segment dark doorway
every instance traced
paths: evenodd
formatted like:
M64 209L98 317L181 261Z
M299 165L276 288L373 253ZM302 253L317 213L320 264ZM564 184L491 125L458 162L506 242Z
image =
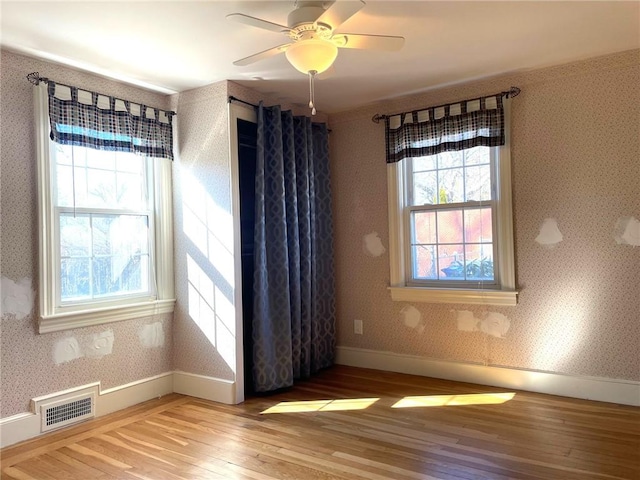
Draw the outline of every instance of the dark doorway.
M253 395L253 341L252 337L253 307L254 233L255 207L255 185L257 124L245 120L237 119L240 196L242 286L243 332L244 380L245 396Z

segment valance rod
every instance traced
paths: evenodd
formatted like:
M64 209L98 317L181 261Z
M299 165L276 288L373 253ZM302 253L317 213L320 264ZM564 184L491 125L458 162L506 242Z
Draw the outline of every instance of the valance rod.
M31 72L26 77L29 82L36 86L38 86L40 82L49 83L50 79L46 77L40 77L39 72ZM61 83L55 82L55 84L70 88L77 88L80 90L86 91L90 93L94 93L99 96L119 101L143 105L138 102L132 102L122 99L108 95L90 91L79 87L75 87ZM173 116L177 115L176 112L157 108L156 110L164 112L167 115Z
M436 109L459 104L464 102L468 102L481 99L480 98L494 97L499 95L501 96L505 96L508 98L512 98L518 95L521 91L519 87L512 86L508 91L504 91L497 94L489 95L485 97L481 97L474 99L465 100L426 108L417 110L415 111L422 111L432 109ZM376 114L372 117L372 121L376 123L386 119L397 115L401 115L414 112L410 111L408 112L401 112L393 114L382 115L380 114Z

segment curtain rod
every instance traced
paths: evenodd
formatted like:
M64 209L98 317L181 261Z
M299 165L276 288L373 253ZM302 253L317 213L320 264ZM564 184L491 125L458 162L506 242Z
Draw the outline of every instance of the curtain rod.
M228 103L235 102L241 103L254 108L258 108L258 105L248 102L233 96L229 96L228 99ZM328 133L331 133L332 131L331 129L327 129Z
M258 108L258 105L248 102L233 96L229 96L228 98L228 102L230 103L232 102L236 102L244 104L250 106L254 108Z
M135 102L119 98L93 91L60 83L53 81L46 77L41 77L38 72L31 72L26 77L29 82L35 86L38 86L40 82L48 83L53 82L57 85L61 85L70 88L76 88L80 90L86 91L100 96L105 97L112 99L135 104L143 106L143 103ZM156 109L164 112L168 115L177 115L177 113L173 111L163 109L144 105L150 108L156 108Z
M508 91L504 91L496 94L475 98L477 99L464 100L447 104L440 105L433 107L429 107L417 110L417 112L422 111L450 106L459 104L465 102L467 102L500 95L501 96L505 96L508 98L512 98L517 96L521 91L519 87L512 86ZM380 123L380 121L398 115L402 115L408 113L412 113L413 111L407 112L400 112L392 114L375 114L372 118L373 123Z

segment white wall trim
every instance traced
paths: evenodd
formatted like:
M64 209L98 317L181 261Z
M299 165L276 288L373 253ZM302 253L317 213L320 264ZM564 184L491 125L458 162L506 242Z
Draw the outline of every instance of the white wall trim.
M41 317L39 321L39 333L41 334L74 329L126 320L134 319L173 312L176 299L170 299L163 299L137 303L124 306L114 306L103 308L50 315Z
M95 410L96 418L173 392L173 372L168 372L112 388L101 390L95 401ZM94 388L99 387L99 382L94 382L89 384L42 396L32 399L31 403L33 411L18 414L0 420L0 449L7 446L41 435L41 426L40 409L35 407L39 402L59 396Z
M437 378L555 395L636 406L640 406L640 382L598 377L575 376L552 373L482 365L478 364L446 361L396 353L339 346L337 350L336 362L337 364Z
M257 117L255 109L229 102L228 107L229 129L229 148L230 176L231 206L233 222L233 233L234 243L233 247L234 267L234 277L235 285L242 286L242 261L240 199L240 170L238 124L239 119L257 124ZM224 402L237 404L244 401L244 370L243 339L244 331L242 301L242 288L235 288L234 292L236 352L235 375L236 380L235 389L235 399L231 402Z
M236 404L236 386L236 382L212 377L179 371L175 371L173 377L173 392L218 402L228 404Z
M517 296L518 292L514 291L497 290L483 289L485 290L429 288L414 287L388 287L393 301L416 302L441 303L454 303L507 306L515 306L517 303Z

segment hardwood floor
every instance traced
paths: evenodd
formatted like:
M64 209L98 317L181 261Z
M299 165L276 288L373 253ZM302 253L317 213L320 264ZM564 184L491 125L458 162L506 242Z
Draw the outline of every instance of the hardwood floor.
M640 479L640 408L564 398L369 370L338 366L275 396L254 398L234 407L174 394L29 441L0 451L2 479L30 480L147 479L155 480L232 479L285 479L308 480L333 479L510 479L539 480Z

